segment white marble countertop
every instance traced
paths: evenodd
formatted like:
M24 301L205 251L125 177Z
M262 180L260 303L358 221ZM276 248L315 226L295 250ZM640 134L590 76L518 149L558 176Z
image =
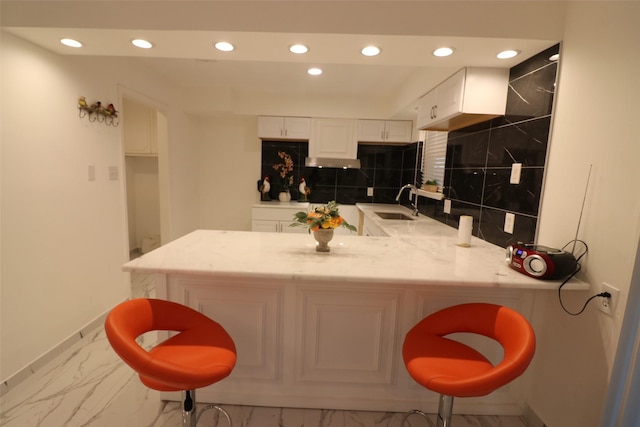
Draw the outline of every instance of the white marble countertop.
M336 235L330 244L330 253L316 253L314 236L306 234L272 233L233 231L197 230L125 264L123 270L133 272L152 272L164 274L188 274L245 278L292 279L370 283L394 283L411 285L493 287L532 289L557 289L558 282L532 279L509 268L504 261L504 249L478 239L473 241L470 249L456 246L456 231L438 222L444 228L432 234L407 236L399 234L394 237L370 237L354 235ZM573 280L564 289L588 289L588 284ZM421 222L412 226L427 230L434 225Z
M310 205L309 202L301 202L297 201L281 202L277 200L270 201L261 201L252 205L252 207L265 207L281 209L290 208L298 208L302 211L308 210Z

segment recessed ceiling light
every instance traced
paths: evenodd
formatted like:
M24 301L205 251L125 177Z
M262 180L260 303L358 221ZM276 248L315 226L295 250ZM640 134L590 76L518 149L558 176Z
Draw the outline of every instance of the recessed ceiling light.
M149 41L141 39L134 39L136 40L132 40L131 42L134 46L145 49L149 49L153 47L153 46Z
M323 71L319 68L314 68L316 67L308 69L308 74L316 76L319 75L321 75Z
M221 51L227 52L232 51L234 50L234 46L230 43L226 42L218 42L214 44L215 48Z
M64 45L69 46L67 47L79 48L83 46L82 43L76 40L68 38L65 38L60 40L60 42Z
M289 48L290 52L297 54L302 54L307 53L309 49L308 50L307 46L300 44L296 44L294 45L293 45Z
M512 58L518 55L520 52L516 50L506 50L497 54L497 58L500 59L507 59Z
M558 61L559 59L559 53L558 53L551 55L549 58L550 61Z
M377 47L375 46L367 46L361 50L362 55L367 56L375 56L379 54L381 50Z
M454 49L449 47L442 47L438 48L433 51L433 55L439 57L444 57L452 55L454 51Z

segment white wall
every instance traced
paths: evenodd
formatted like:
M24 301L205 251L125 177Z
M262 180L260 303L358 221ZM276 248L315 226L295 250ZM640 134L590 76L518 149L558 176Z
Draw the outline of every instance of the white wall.
M582 316L572 317L564 313L559 306L556 293L550 293L538 308L544 312L544 323L538 331L538 348L532 369L535 380L529 404L549 427L587 427L599 425L609 378L621 325L623 311L630 285L634 259L640 235L640 191L635 187L640 178L639 108L640 86L637 81L637 72L640 67L640 28L637 24L640 16L640 2L571 2L567 4L566 27L562 49L558 88L543 203L540 214L539 243L559 248L574 237L590 164L593 168L579 237L589 244L585 277L594 287L605 281L622 290L615 319L601 314L592 305ZM566 305L577 311L592 292L565 294Z
M146 93L151 93L170 106L176 97L167 84L123 60L55 55L4 32L1 41L2 105L1 118L2 250L0 326L0 377L3 381L129 296L128 276L121 272L121 265L128 259L123 172L124 166L121 144L121 127L112 127L78 118L77 97L118 104L120 83ZM188 153L170 160L168 167L175 176L174 185L188 190L175 196L180 203L171 206L172 238L196 228L193 211L198 198L187 189L196 187L193 162L198 153ZM170 140L189 148L194 126L189 117L169 108ZM108 166L118 166L120 173L119 181L108 181ZM96 181L88 181L88 165L95 165Z

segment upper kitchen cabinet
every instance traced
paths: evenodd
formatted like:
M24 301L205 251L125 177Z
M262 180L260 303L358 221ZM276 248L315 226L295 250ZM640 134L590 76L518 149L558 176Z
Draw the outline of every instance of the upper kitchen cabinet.
M291 117L269 116L258 116L258 137L262 139L300 140L308 140L310 137L310 131L311 119L307 117Z
M364 119L358 121L358 142L373 142L396 143L408 143L412 142L413 121L407 120L374 120Z
M420 99L418 109L417 128L425 130L451 131L492 119L505 114L508 84L509 69L495 68L464 68L457 72Z
M123 128L125 151L126 155L150 156L157 155L158 151L157 122L157 113L155 109L129 99L123 98L123 108L124 124Z
M315 118L311 120L311 136L309 142L309 157L316 158L326 158L355 159L357 155L357 136L356 131L357 120L353 119L341 119Z

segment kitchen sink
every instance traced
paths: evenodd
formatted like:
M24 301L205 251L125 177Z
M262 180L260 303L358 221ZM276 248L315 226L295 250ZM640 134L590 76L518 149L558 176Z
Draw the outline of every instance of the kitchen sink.
M396 212L376 212L374 213L380 217L380 218L390 220L408 220L410 221L415 219L411 217L402 213Z

